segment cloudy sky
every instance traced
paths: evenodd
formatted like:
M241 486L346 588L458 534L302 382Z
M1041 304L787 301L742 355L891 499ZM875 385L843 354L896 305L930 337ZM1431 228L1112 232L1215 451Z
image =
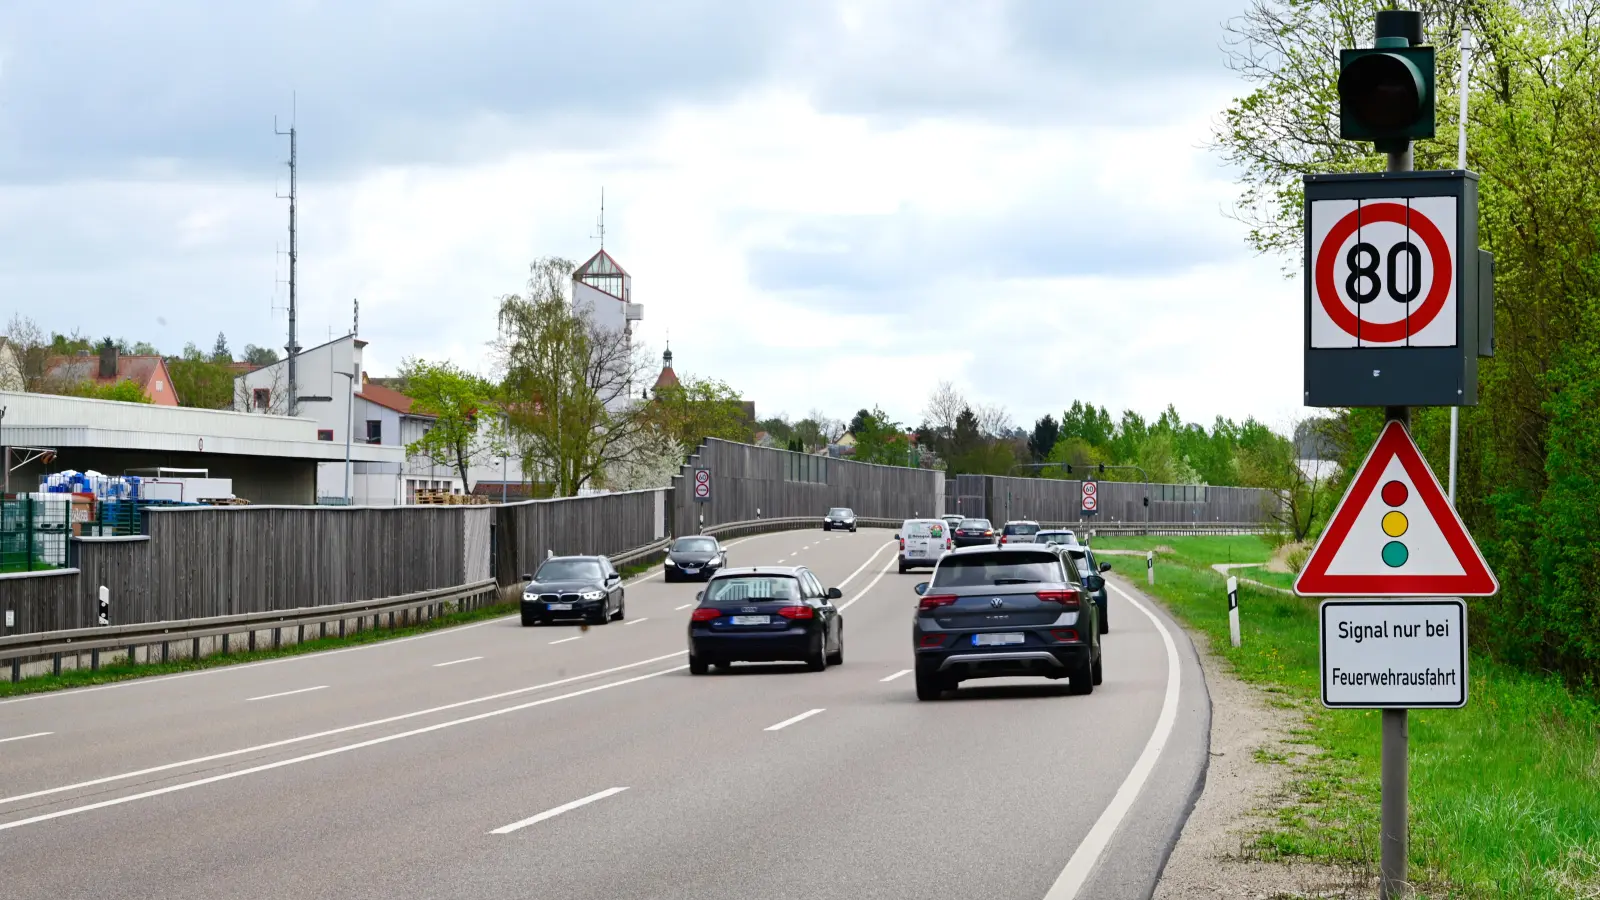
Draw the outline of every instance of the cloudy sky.
M0 24L0 296L47 329L150 341L169 353L225 332L234 348L285 343L287 140L272 133L296 115L301 176L299 293L302 345L345 332L357 297L371 374L390 373L404 356L445 357L486 370L497 296L521 289L533 257L592 255L601 188L606 194L606 247L633 274L644 340L658 352L669 335L678 371L727 380L767 414L821 410L840 418L873 403L913 423L937 380L952 379L970 398L1006 405L1021 425L1079 398L1153 414L1173 402L1190 421L1251 415L1280 424L1298 408L1299 286L1245 246L1242 226L1223 215L1237 195L1229 173L1204 146L1216 115L1242 87L1223 65L1221 26L1246 0L324 0L165 0L11 4Z

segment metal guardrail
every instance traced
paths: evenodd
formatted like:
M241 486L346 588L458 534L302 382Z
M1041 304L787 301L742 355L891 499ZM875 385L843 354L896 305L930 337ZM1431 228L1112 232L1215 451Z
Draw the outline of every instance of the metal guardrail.
M1080 534L1092 534L1100 536L1169 536L1263 534L1272 530L1269 525L1262 523L1223 523L1215 522L1167 523L1123 522L1090 524L1081 522L1040 522L1043 527L1071 529Z
M41 632L0 638L0 663L10 661L11 681L21 680L20 666L25 659L53 658L53 672L60 675L62 655L91 653L91 669L98 669L101 652L126 650L132 660L136 648L161 646L161 662L167 662L172 642L192 641L192 658L198 658L200 639L222 637L221 653L228 653L228 637L246 632L249 651L257 650L257 634L271 630L273 649L280 647L283 628L297 628L297 641L304 641L306 626L321 626L321 636L326 636L326 624L338 621L340 637L345 635L345 623L354 620L358 630L369 615L376 629L385 614L392 629L398 613L400 625L421 621L424 608L429 619L438 616L443 605L451 602L464 611L498 603L499 585L492 579L470 584L397 596L321 606L193 619Z

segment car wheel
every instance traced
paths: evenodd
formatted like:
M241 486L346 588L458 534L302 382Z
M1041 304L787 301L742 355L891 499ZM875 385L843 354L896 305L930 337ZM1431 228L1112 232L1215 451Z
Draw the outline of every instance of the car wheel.
M902 561L899 565L899 574L905 574L907 571L907 565Z
M1109 624L1107 614L1107 607L1101 606L1099 610L1099 632L1103 635L1109 633Z
M666 569L664 573L664 581L667 583L671 583L677 581L671 569Z
M538 618L524 611L521 615L521 625L524 627L528 627L538 625Z
M851 534L852 533L856 533L858 527L854 526L853 525L850 529Z
M623 620L625 617L625 596L619 598L619 602L617 612L610 618L617 621Z
M837 666L843 664L843 641L842 624L838 636L838 650L829 656L827 661L829 665Z
M690 656L689 661L689 670L692 675L704 675L708 673L709 669L708 663L704 660L698 657Z
M589 624L594 625L607 624L610 620L610 615L603 605L597 613L587 617Z
M1089 660L1085 659L1075 664L1069 673L1068 693L1074 695L1086 695L1092 693L1095 682L1093 676L1093 666Z
M942 698L946 688L946 682L936 673L920 668L915 672L916 695L919 701L936 701Z
M810 670L816 672L821 672L826 670L829 660L826 650L826 637L819 637L815 651L806 658L807 665Z
M1097 686L1103 683L1103 652L1101 656L1097 656L1092 665L1092 684Z

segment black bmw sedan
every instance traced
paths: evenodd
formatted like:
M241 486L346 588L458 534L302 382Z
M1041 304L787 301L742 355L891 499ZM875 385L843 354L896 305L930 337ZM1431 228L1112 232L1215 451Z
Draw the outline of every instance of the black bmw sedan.
M728 565L727 553L715 537L701 535L681 537L673 542L664 561L665 581L672 582L687 579L708 579L718 571Z
M527 576L520 605L521 625L529 626L557 619L582 619L592 624L601 624L625 618L625 599L620 575L605 556L567 556L547 558L533 575Z

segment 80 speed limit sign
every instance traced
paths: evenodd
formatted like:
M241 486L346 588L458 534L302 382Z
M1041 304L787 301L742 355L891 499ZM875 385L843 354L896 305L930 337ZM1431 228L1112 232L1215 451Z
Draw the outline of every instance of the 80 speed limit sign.
M1449 347L1457 345L1457 308L1460 290L1456 282L1457 198L1436 196L1312 201L1310 216L1311 277L1310 346L1315 349L1366 347Z

